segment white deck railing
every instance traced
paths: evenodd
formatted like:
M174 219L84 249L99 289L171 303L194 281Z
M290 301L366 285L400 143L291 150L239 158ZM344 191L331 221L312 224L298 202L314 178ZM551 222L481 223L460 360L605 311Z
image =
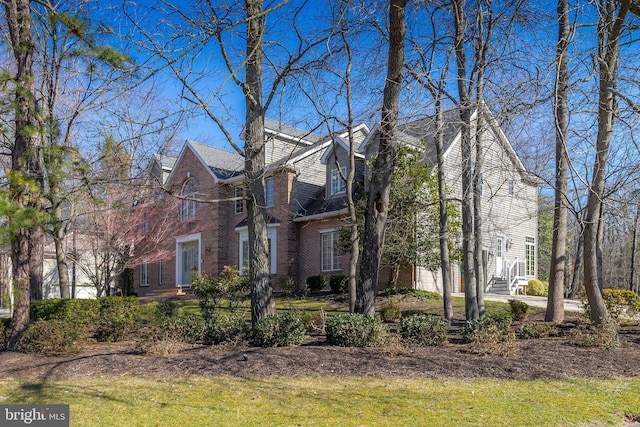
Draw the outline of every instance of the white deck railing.
M510 295L514 295L517 291L519 283L522 279L526 281L525 266L525 262L520 260L517 258L510 263L505 260L506 266L508 287Z

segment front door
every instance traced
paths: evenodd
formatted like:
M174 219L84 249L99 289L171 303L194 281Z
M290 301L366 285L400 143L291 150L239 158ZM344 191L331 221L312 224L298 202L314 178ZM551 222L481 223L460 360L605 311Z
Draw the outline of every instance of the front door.
M496 277L503 277L503 273L504 261L503 257L504 253L504 237L500 236L501 237L497 237L496 245L495 260Z
M197 241L183 243L181 249L181 279L179 284L186 286L190 285L194 277L194 273L198 273L199 269L198 267L199 255L199 245Z

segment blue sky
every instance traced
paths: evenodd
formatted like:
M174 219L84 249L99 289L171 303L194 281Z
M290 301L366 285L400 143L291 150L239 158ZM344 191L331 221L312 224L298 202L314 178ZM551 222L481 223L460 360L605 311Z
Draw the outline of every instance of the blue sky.
M509 136L528 166L536 165L542 170L550 171L554 138L551 121L551 105L548 100L534 108L533 104L549 96L553 87L554 73L553 59L556 41L555 2L527 3L529 9L519 17L519 23L505 40L498 35L490 53L491 62L486 97L493 110L505 124ZM192 3L181 3L179 11L201 22L188 23L175 12L171 14L132 6L132 13L147 15L139 22L155 42L173 49L172 59L181 53L187 54L177 65L189 71L188 80L204 98L212 97L207 105L224 122L236 143L241 144L239 137L244 119L244 101L241 91L230 78L215 39L202 37L203 29L211 29L211 20L195 10ZM346 120L345 91L341 84L346 65L344 51L328 56L327 51L341 43L337 35L310 50L306 60L323 58L322 67L308 66L280 84L266 116L303 129L313 129L321 123L322 115L316 108ZM309 2L297 15L292 12L304 2L293 0L267 18L265 77L265 94L272 81L273 73L300 45L304 46L326 33L335 3L329 0ZM354 55L353 84L356 122L365 122L372 127L379 119L387 56L385 39L379 29L370 24L350 27L349 36ZM407 14L409 42L406 53L408 62L418 59L413 47L421 47L424 57L429 56L433 30L440 36L435 56L436 64L443 64L444 53L451 45L451 16L447 7L427 14L421 2L411 2ZM587 75L595 42L593 22L593 10L582 3L579 17L582 25L573 46L571 63L574 81ZM589 122L593 122L594 94L583 90L592 88L595 82L593 78L574 92L572 106L581 113L571 122L582 137L576 139L576 146L586 160L593 137ZM180 132L179 142L191 139L231 149L214 123L199 111ZM407 78L402 96L401 117L416 118L433 113L433 100L417 83ZM222 35L230 59L242 79L242 61L244 57L244 27L240 25ZM372 20L384 29L386 20L386 1L367 2L365 8L352 10L349 19L358 24ZM171 71L164 69L157 77L163 86L163 94L168 101L177 102L182 88ZM632 77L635 63L632 44L625 47L625 73ZM455 98L456 92L453 70L456 61L451 61L448 89ZM240 18L242 10L238 7L228 9L228 23ZM627 82L626 91L637 98L639 85ZM149 53L142 50L134 55L143 60ZM156 2L146 2L142 6L155 6ZM138 33L133 39L138 42L143 39ZM326 126L317 130L326 133ZM304 95L305 88L311 99Z

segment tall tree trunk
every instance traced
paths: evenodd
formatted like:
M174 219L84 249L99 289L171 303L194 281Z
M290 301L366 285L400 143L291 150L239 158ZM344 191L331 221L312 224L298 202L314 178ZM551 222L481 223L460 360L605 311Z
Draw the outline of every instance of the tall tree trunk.
M636 291L635 282L635 263L637 242L638 226L640 215L640 202L638 202L636 208L636 212L634 217L632 235L632 243L630 260L629 283L628 289L632 291Z
M11 154L12 172L17 176L9 182L13 197L19 211L28 207L29 201L38 199L40 194L33 194L27 181L31 181L29 163L35 144L37 124L35 98L34 100L33 58L34 46L32 42L30 0L12 0L3 2L15 67L15 91L13 100L15 111L15 135L14 146ZM14 307L8 348L16 351L23 331L29 323L30 285L29 245L31 235L36 225L24 226L22 223L21 228L14 230L11 243L14 295ZM9 218L9 225L12 226L13 218Z
M379 266L384 242L384 234L388 212L389 196L397 153L396 130L398 119L399 101L404 63L404 46L406 27L404 16L407 0L391 0L389 14L390 28L387 75L384 90L378 154L372 170L365 221L362 259L357 287L357 294L355 312L375 316L375 299L377 294Z
M347 57L347 64L344 75L344 83L346 91L347 113L347 121L349 152L349 159L348 172L346 178L346 201L349 214L349 240L350 248L348 272L349 280L348 284L349 300L349 311L354 314L357 297L357 280L358 266L360 255L360 243L358 214L356 204L354 198L354 186L356 167L355 157L356 149L355 138L353 132L353 125L354 121L352 103L353 96L352 89L351 72L353 64L353 55L350 43L347 36L349 30L345 16L348 1L340 1L340 35L344 44Z
M582 262L583 258L582 254L584 246L584 236L583 227L581 226L580 234L577 242L576 249L575 260L573 268L573 272L571 280L569 299L573 299L582 292L582 285L583 281L581 279Z
M599 80L598 129L596 144L596 150L591 184L588 197L584 236L584 284L591 310L591 320L597 324L608 320L608 312L600 291L598 280L598 263L597 256L599 229L606 177L606 168L611 137L613 132L616 103L614 92L616 87L619 56L619 36L630 5L630 0L624 0L618 1L609 0L604 2L600 13L598 26L599 52L598 58ZM615 9L619 3L620 6L617 13Z
M568 0L558 0L557 10L559 31L556 55L557 71L555 86L555 101L554 115L556 130L556 155L555 200L549 288L549 292L545 317L546 322L561 323L564 319L564 290L566 261L567 219L568 212L566 200L568 185L568 161L567 146L568 118L568 83L569 79L567 54L570 32Z
M483 112L482 97L479 92L477 97L481 100L476 104L477 112L475 143L475 159L473 171L473 212L474 218L473 222L474 226L474 268L476 280L475 284L476 288L476 295L479 317L483 317L485 313L484 300L484 292L486 283L485 276L483 254L483 245L482 234L483 230L482 209L482 177L484 149L483 144L484 116ZM478 91L481 90L482 85L478 84Z
M462 188L462 201L461 206L463 242L462 246L463 254L463 268L465 296L465 316L467 320L479 319L480 315L478 305L475 281L473 231L472 155L471 136L470 127L471 109L469 93L467 89L466 58L464 39L466 26L464 10L464 0L452 0L452 6L454 14L455 30L454 50L456 55L457 69L457 84L459 100L459 109L461 129L461 148L462 174L461 178Z
M597 279L598 287L601 294L604 288L603 265L603 254L602 247L604 239L604 235L605 223L604 224L605 207L604 203L601 203L600 208L600 212L598 226L596 249L597 269L596 267L597 275Z
M29 264L30 286L30 296L31 300L43 300L43 277L44 243L44 232L42 228L38 226L32 229L29 239ZM41 211L43 208L39 202L31 205L38 211ZM39 205L37 207L33 205Z
M484 166L484 151L485 111L486 107L484 101L485 74L487 62L487 54L492 38L494 26L494 19L491 1L478 0L476 11L476 23L478 35L475 42L474 51L476 75L476 100L475 105L476 111L475 154L473 173L473 210L474 248L474 260L476 295L479 316L483 317L485 313L484 294L487 281L486 277L483 247L482 183Z
M451 274L449 252L449 228L447 206L448 197L445 179L443 137L442 131L443 127L442 108L442 91L437 92L435 102L435 118L436 130L435 141L437 160L438 188L439 200L439 243L443 292L443 309L444 317L450 325L453 318L452 291Z
M60 296L61 298L66 299L70 298L69 273L66 254L63 242L65 234L63 228L56 225L53 235L56 257L56 262L58 273Z
M245 148L245 172L248 192L247 207L248 234L250 258L249 265L249 272L251 283L251 302L252 326L268 315L275 314L275 303L271 284L269 258L269 247L267 231L267 220L264 177L265 168L264 147L264 115L262 95L262 71L263 39L265 28L265 19L263 15L263 2L259 0L246 0L245 4L247 13L246 80L244 91L246 102Z

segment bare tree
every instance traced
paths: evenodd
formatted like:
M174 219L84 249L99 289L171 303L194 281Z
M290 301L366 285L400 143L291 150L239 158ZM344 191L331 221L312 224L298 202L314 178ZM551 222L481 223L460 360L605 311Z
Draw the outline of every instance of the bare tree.
M371 173L365 221L362 259L357 287L357 292L355 312L375 316L375 299L377 294L379 266L384 242L384 235L389 206L389 196L396 158L397 147L396 134L399 110L399 98L402 81L402 71L404 67L404 44L406 25L404 16L407 0L391 0L389 11L389 49L387 75L384 92L378 151Z
M547 322L561 323L564 319L564 295L567 237L567 204L566 200L568 183L568 160L567 147L568 125L568 93L569 77L567 52L569 44L570 30L568 0L558 0L557 10L558 18L558 38L556 54L556 76L554 96L554 119L556 126L556 160L555 197L553 224L553 234L549 283L549 294L545 318Z
M595 323L600 323L608 320L608 312L601 293L598 281L598 243L602 225L601 217L603 208L603 200L605 189L606 169L610 143L613 131L616 106L615 90L618 76L619 50L620 39L625 19L631 4L630 0L613 1L604 0L599 3L598 36L599 101L598 108L598 130L595 148L595 158L593 166L593 173L588 197L584 233L584 284L591 310L591 320Z
M464 0L452 0L455 34L454 50L456 55L457 73L457 83L459 102L459 111L461 124L462 184L462 200L461 207L463 244L462 242L464 287L465 295L465 316L467 320L479 319L480 315L477 298L477 289L475 285L475 280L473 230L473 181L471 127L471 115L472 111L471 96L467 87L467 61L465 47L466 22L464 6Z

